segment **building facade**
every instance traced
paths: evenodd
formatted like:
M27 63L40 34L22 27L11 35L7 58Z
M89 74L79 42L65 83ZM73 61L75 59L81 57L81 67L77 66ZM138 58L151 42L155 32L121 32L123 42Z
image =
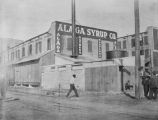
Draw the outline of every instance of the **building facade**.
M157 72L158 68L158 29L157 27L153 27L151 26L147 28L145 32L140 33L140 56L142 56L144 61L142 62L144 62L144 66L147 67L152 67L152 70L156 70ZM135 56L135 35L129 35L127 36L121 37L117 39L117 43L116 45L118 50L124 50L128 52L127 57Z
M76 25L76 35L77 45L78 57L77 59L71 58L72 52L72 28L71 24L56 21L52 23L50 29L46 32L23 42L15 46L10 48L6 51L5 55L7 55L7 65L10 69L8 78L11 84L31 86L39 86L41 85L42 73L42 66L51 65L56 65L63 64L60 63L66 59L72 62L69 63L63 63L64 64L76 63L79 62L87 60L90 61L97 61L106 60L106 51L113 50L114 43L116 42L117 34L117 32L100 29L89 27L78 25Z

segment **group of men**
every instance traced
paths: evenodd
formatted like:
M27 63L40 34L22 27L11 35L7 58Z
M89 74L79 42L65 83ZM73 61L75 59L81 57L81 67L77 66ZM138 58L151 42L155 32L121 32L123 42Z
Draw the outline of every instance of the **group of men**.
M142 80L142 84L144 89L144 96L148 99L156 99L157 98L158 90L158 73L157 75L155 71L150 74L145 71L143 76L141 76Z

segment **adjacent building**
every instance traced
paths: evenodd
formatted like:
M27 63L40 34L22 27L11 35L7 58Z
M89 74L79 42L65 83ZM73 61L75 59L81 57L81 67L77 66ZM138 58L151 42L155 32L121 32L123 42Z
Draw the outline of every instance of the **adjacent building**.
M157 72L158 68L158 28L156 27L149 26L146 30L145 32L140 33L140 57L141 55L143 59L141 60L144 64L145 67L152 67L152 70L156 70ZM115 47L119 50L123 50L128 52L127 53L126 57L130 57L135 56L135 35L133 34L134 35L129 35L122 37L118 38L117 41L117 47Z

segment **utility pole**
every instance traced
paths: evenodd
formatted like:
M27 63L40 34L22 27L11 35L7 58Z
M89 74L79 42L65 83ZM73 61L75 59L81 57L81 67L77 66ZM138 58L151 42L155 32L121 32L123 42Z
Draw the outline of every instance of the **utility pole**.
M135 22L135 97L138 99L140 99L140 86L141 84L139 71L140 72L139 70L140 64L140 43L139 34L140 30L139 17L139 0L134 0L134 8Z
M75 24L76 20L76 16L75 9L75 0L72 0L72 56L73 58L77 58L78 54L77 53L77 47L76 34L75 30L76 26L76 22Z

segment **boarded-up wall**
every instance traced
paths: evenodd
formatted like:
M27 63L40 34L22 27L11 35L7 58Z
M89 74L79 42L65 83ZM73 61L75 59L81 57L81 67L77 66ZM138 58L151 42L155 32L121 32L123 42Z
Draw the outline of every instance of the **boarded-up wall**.
M6 72L7 76L6 77L10 85L13 85L15 82L15 73L14 75L15 72L14 67L11 65L7 67L7 74Z
M106 66L104 67L100 67L90 68L86 68L85 71L85 89L89 91L108 92L109 91L118 91L119 86L118 81L118 76L119 72L118 70L118 66Z
M28 84L35 85L39 85L41 81L41 75L39 63L39 60L34 60L36 61L31 61L19 64L18 63L15 67L15 83L18 84Z

